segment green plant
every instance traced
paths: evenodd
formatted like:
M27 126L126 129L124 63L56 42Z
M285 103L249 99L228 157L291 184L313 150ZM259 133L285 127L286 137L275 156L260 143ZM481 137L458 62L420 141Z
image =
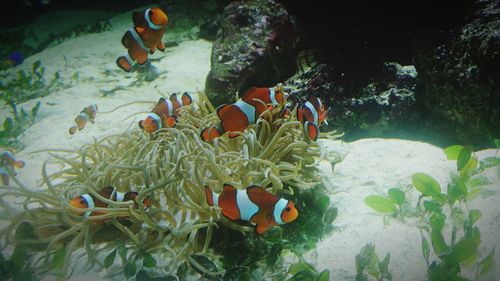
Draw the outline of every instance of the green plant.
M43 67L40 60L34 62L30 73L22 70L18 70L16 79L11 79L5 84L0 81L0 98L5 101L18 103L32 99L47 96L55 86L57 86L61 84L59 72L56 72L53 79L47 84L45 77L45 67Z
M401 189L395 188L390 188L388 191L388 196L372 195L365 197L365 204L377 211L386 214L402 219L411 212L410 206L405 194Z
M455 145L444 150L448 160L456 160L456 173L450 173L451 180L447 187L447 192L443 193L440 185L435 179L424 173L417 173L412 176L412 184L420 194L415 210L419 220L419 225L422 242L422 253L428 268L428 281L449 280L459 280L463 281L470 280L462 275L463 267L476 262L476 273L474 279L477 280L478 276L488 272L493 263L494 249L485 257L481 261L477 262L479 254L478 249L481 242L479 228L474 224L483 216L479 210L469 208L467 203L486 191L483 187L489 181L480 174L488 167L500 166L500 157L489 157L479 161L470 148L465 146ZM366 204L378 211L385 213L394 214L398 212L397 205L404 201L404 197L399 192L389 191L389 199L376 195L368 196L365 200ZM447 240L444 235L448 235Z
M390 254L388 253L381 262L379 258L375 251L375 245L370 243L361 248L360 253L357 254L355 258L356 272L356 281L367 281L369 277L366 273L370 275L378 281L386 280L391 281L392 279L392 275L389 270L388 267L390 260Z
M420 217L420 229L422 241L422 252L428 267L428 277L430 281L445 280L470 280L462 275L462 267L476 261L478 257L478 248L481 242L479 229L475 224L482 215L480 211L475 209L469 209L467 202L474 199L481 190L481 186L486 182L479 180L478 174L486 168L500 164L493 158L488 158L482 161L480 166L477 158L469 147L454 145L444 150L449 160L456 160L456 173L451 173L451 181L448 185L447 194L441 193L441 187L437 181L425 173L418 173L413 175L412 180L414 186L421 194L416 207ZM476 264L478 275L487 272L485 265L490 264L494 254L490 254L484 259ZM445 228L447 222L452 228L448 239L445 239ZM431 262L431 249L437 258Z
M39 102L28 112L21 108L20 112L19 112L15 103L11 101L9 104L12 108L13 112L13 117L8 117L4 120L3 125L3 129L0 133L0 146L15 147L21 146L18 137L23 134L26 129L33 125L36 116L40 107L41 103Z

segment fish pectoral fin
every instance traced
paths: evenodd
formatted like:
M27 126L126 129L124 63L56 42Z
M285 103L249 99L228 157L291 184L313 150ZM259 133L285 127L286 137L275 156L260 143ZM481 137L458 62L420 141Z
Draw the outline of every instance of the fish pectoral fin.
M135 27L136 31L139 35L142 35L145 31L146 33L146 29L141 27Z
M165 46L163 42L160 40L157 46L157 49L161 51L162 53L165 49Z
M266 224L264 224L260 223L262 224L257 224L255 228L256 233L260 235L262 235L268 230L270 225Z
M166 126L170 128L174 127L176 123L176 117L174 116L170 116L165 119Z

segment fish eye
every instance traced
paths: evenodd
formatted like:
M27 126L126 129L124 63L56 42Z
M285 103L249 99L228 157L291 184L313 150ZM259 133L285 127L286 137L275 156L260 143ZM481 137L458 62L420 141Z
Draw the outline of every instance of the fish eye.
M81 203L79 204L85 204L85 201L82 197L79 202Z
M149 16L152 16L153 15L153 11L151 9L149 12Z
M290 207L286 207L285 210L285 211L289 212L291 210Z

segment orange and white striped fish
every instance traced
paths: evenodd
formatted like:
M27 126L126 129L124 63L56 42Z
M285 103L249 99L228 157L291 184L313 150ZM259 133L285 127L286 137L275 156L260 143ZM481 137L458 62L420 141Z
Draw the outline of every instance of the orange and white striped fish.
M179 115L179 109L183 106L192 104L193 100L191 96L188 92L185 92L180 99L176 94L172 94L169 99L160 98L157 104L148 115L144 120L139 121L139 127L147 132L152 133L156 131L161 128L171 128L175 126L177 118Z
M297 117L300 122L303 123L304 129L309 139L316 141L319 136L319 127L323 121L327 124L326 118L328 110L325 107L319 98L311 96L308 101L301 105L299 107L297 111Z
M100 200L93 195L88 193L75 197L68 202L73 207L82 209L93 208L97 207L100 208L107 208L108 204ZM138 194L137 192L131 191L123 193L118 191L114 188L110 186L104 188L97 192L100 195L113 201L118 202L134 201ZM87 217L101 215L105 214L105 212L94 212L90 211L82 212L75 211L75 214ZM145 198L143 202L145 208L148 208L150 206L150 202L149 198ZM135 203L135 208L138 208L137 203Z
M20 160L16 160L16 159L13 153L9 151L5 151L0 154L0 175L3 185L8 186L10 182L10 177L8 171L7 173L7 169L10 169L14 176L18 174L14 171L14 168L22 168L25 166L25 162Z
M278 88L262 88L252 87L245 92L241 99L240 99L235 103L222 105L218 107L216 111L220 121L220 126L213 126L202 130L200 135L203 140L209 142L227 132L231 138L239 136L232 132L243 132L250 124L254 124L259 116L266 110L278 105L284 104L285 98L283 92Z
M127 50L127 54L119 57L116 61L117 65L126 72L130 72L135 62L141 65L147 62L149 54L153 54L156 49L163 51L165 50L165 45L161 40L168 22L168 18L164 11L159 8L151 8L141 12L134 12L132 17L134 25L124 35L121 42Z
M266 191L263 187L255 186L251 186L244 190L237 189L233 186L228 184L224 184L223 190L220 195L214 192L207 186L205 186L207 201L210 206L217 206L221 208L224 216L231 220L239 220L250 221L256 225L255 229L256 233L262 235L272 226L280 225L294 221L298 217L298 212L293 202L279 197Z
M69 132L70 134L74 134L77 130L83 130L89 120L92 124L93 123L96 116L98 110L98 106L95 104L91 104L83 109L80 113L74 120L76 124L76 126L74 126L70 127Z

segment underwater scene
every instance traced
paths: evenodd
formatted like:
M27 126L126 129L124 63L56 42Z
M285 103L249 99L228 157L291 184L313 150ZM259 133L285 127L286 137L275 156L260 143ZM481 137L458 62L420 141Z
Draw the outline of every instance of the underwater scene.
M229 0L123 0L119 1L12 0L2 2L0 43L0 280L118 280L193 281L197 280L356 281L481 281L500 280L500 4L497 0L442 1L438 3L394 1L354 2L345 1Z

